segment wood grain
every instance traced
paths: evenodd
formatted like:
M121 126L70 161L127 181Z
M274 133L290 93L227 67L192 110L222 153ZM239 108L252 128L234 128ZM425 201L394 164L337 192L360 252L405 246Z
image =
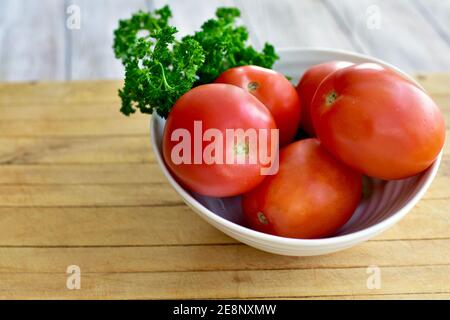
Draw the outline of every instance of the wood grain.
M269 42L280 48L287 47L332 47L337 49L358 50L344 33L340 32L338 24L334 17L329 12L321 1L308 0L304 1L289 0L281 1L259 0L238 0L234 2L241 10L243 14L243 20L250 29L253 41L260 46L265 42Z
M174 15L172 23L180 29L180 36L197 30L205 20L212 17L217 7L234 5L242 9L242 20L248 26L251 43L260 48L265 41L269 41L280 47L318 46L353 50L368 53L387 60L407 70L438 71L449 70L448 54L450 49L450 27L449 22L450 6L449 2L438 0L363 1L349 0L341 1L338 5L328 0L286 0L276 2L265 0L215 0L211 1L191 0L172 0L170 4ZM78 0L43 0L38 3L30 0L5 0L0 3L0 55L2 63L0 67L0 81L8 81L92 79L118 79L123 77L123 68L114 57L112 49L113 33L119 19L126 18L136 11L158 8L168 2L163 0L100 0L96 1ZM380 30L367 28L367 9L374 4L380 8L382 25ZM66 28L68 6L73 4L80 9L81 24L79 29Z
M257 270L329 269L364 267L375 265L380 267L450 265L450 256L445 253L450 251L450 239L443 240L375 241L367 242L351 250L323 256L305 258L297 257L278 256L260 251L242 244L216 245L208 245L136 247L52 247L31 247L0 248L0 254L3 258L0 262L0 273L58 273L65 269L68 265L75 264L79 266L87 273L163 272Z
M200 0L191 0L187 1L183 0L173 0L169 2L165 0L153 0L151 7L154 8L160 8L169 3L173 15L171 22L179 30L178 36L180 37L191 34L200 29L201 25L207 20L212 18L215 16L215 12L218 7L233 6L235 1L231 0L210 0L206 1Z
M126 118L118 114L117 81L92 82L0 84L0 114L8 117L0 120L0 268L0 298L121 299L168 298L230 298L373 299L388 298L446 299L450 293L450 220L448 216L450 190L450 148L446 145L441 169L429 191L409 215L389 230L370 241L351 249L325 256L307 258L281 257L259 251L239 243L209 225L181 202L181 198L170 187L155 161L148 137L148 117L142 115ZM441 107L447 118L450 113L450 75L442 74L432 75L422 74L417 77ZM66 290L66 267L73 264L81 267L82 290ZM367 268L371 264L381 268L382 286L379 290L367 290Z
M0 185L0 200L1 206L10 207L22 207L26 205L35 207L68 206L132 206L136 205L149 206L177 204L181 203L181 198L173 191L169 184L165 182L159 183L135 183L123 182L125 183L107 184L75 184L71 183L57 184L18 184ZM432 200L436 200L445 199L448 195L448 191L439 189L439 187L449 186L450 180L448 176L442 184L442 178L438 179L435 185L423 199Z
M56 122L63 121L76 121L85 120L92 121L93 119L102 120L109 120L113 119L118 120L124 120L124 116L117 111L120 109L120 101L112 101L110 102L84 102L81 107L79 104L67 103L63 104L59 103L52 103L48 102L41 105L31 102L26 105L22 105L13 103L0 104L0 119L6 123L12 120L24 121L31 120L36 120L41 121L52 120ZM11 132L7 133L12 136L15 132ZM60 112L61 108L64 108L64 112ZM144 118L140 118L140 120L144 120ZM57 123L53 125L58 125Z
M446 73L440 72L442 73L434 73L431 75L420 73L417 74L416 77L420 83L426 90L434 99L438 98L442 96L448 96L449 94L450 73ZM449 105L448 101L445 105Z
M108 136L117 135L126 136L149 135L149 119L146 117L141 117L136 121L127 121L126 117L115 118L103 118L99 124L99 119L62 119L55 121L50 119L26 120L0 120L0 136L4 137L21 138L44 137L65 137ZM118 108L113 112L118 113Z
M291 297L287 297L275 298L275 300L280 299L295 300L293 299L310 300L322 300L325 298L328 300L381 300L379 299L386 300L450 300L450 294L444 293L420 294L416 294L381 294L359 295L352 295L330 296L315 296ZM271 298L265 298L268 299L273 299Z
M305 258L275 256L244 245L213 228L182 203L180 198L170 187L155 161L149 141L148 117L142 115L126 118L119 114L120 102L116 94L122 81L35 82L30 80L122 79L123 69L111 51L112 33L119 18L128 17L134 10L159 7L167 2L162 0L100 1L75 0L59 1L3 0L0 6L0 81L30 81L26 83L0 83L0 298L17 299L48 298L65 299L229 298L360 299L450 299L450 199L450 147L446 144L443 161L438 175L428 192L410 214L392 228L372 240L351 249L325 256ZM450 45L449 2L435 0L365 1L347 0L337 3L328 0L280 1L257 0L191 1L175 0L170 2L174 15L173 22L180 30L180 35L193 32L221 6L235 5L242 9L242 20L249 28L251 42L258 48L267 40L279 47L294 46L323 46L364 52L386 60L408 71L439 71L439 74L420 73L417 78L443 110L448 125L450 121L450 72ZM65 27L67 5L73 3L81 8L81 30L70 30ZM81 267L82 290L66 289L66 267L73 264ZM378 290L369 290L366 285L368 265L381 267L382 287ZM367 7L377 5L381 11L381 29L367 29Z
M82 24L80 30L71 30L67 32L68 41L71 43L71 51L69 56L70 72L68 79L115 79L123 77L123 68L120 62L115 57L112 49L113 41L113 31L117 28L119 20L131 17L131 14L139 10L147 10L147 0L132 0L122 1L100 0L93 1L85 0L71 0L71 3L78 5L82 14Z
M379 0L345 0L337 2L328 0L323 0L327 7L339 20L342 28L346 35L365 52L392 63L406 71L445 71L450 69L450 60L446 57L450 56L450 46L439 35L426 19L412 4L410 0L387 1ZM377 15L379 19L379 28L375 27L374 22ZM428 45L423 45L425 40Z
M39 208L30 207L26 208L0 208L1 231L0 236L0 246L141 246L158 246L204 244L213 244L236 243L236 241L224 235L202 220L186 206L181 204L173 207L165 206L154 207L148 206L116 207L77 207ZM128 193L135 191L129 189Z
M0 167L0 185L33 185L37 184L41 185L56 184L124 184L159 184L167 182L157 163L106 163L101 164L69 164L51 165L41 164L35 165L31 164L25 165L9 165Z
M1 0L0 6L0 81L48 80L60 80L65 79L65 44L64 32L65 28L64 1L52 0L33 1L29 0Z
M57 112L61 108L61 104L51 102L47 102L45 107L22 105L15 106L7 105L0 107L0 133L1 137L25 138L39 137L75 137L121 135L148 135L149 131L149 118L143 115L136 116L132 121L119 113L120 105L120 101L113 101L109 103L99 102L91 102L87 103L82 106L71 103L64 104L65 113ZM450 95L437 93L433 93L433 98L443 111L447 126L450 130ZM426 82L424 86L429 86Z
M194 272L96 273L82 273L81 290L67 290L66 285L66 276L65 272L53 273L0 273L1 288L0 297L19 298L61 298L96 299L115 298L126 299L195 298L249 298L270 297L346 295L350 291L353 295L388 294L408 294L421 293L430 294L450 292L450 266L442 266L382 267L382 287L378 290L369 290L366 285L367 277L366 268L323 269L319 270L309 269L283 270L216 271ZM441 279L438 284L435 279Z
M18 107L23 105L27 106L32 105L44 108L49 105L55 105L53 104L63 105L76 103L79 108L83 108L84 103L110 103L118 101L117 92L121 85L121 81L91 81L87 82L79 81L72 81L69 86L64 82L37 82L33 81L24 83L0 83L0 106L11 106Z
M416 7L424 16L430 24L436 31L446 43L450 45L450 6L444 4L444 2L439 0L414 0L413 2Z
M83 184L79 185L75 184L51 185L7 185L0 186L0 203L5 207L22 207L26 206L37 207L54 207L101 206L158 206L180 204L182 199L165 183L161 185L155 184L137 184L125 183L123 184Z
M35 112L40 112L40 109L45 109L56 105L71 108L71 112L76 109L87 110L95 112L94 106L104 107L111 104L111 108L115 108L119 105L120 101L117 95L117 90L122 86L122 81L72 81L69 86L66 82L37 82L15 83L0 83L0 108L16 107L35 107ZM421 84L432 97L443 95L450 95L449 90L450 73L444 73L444 72L429 74L417 72L416 77Z
M0 138L0 164L62 164L85 163L131 163L154 162L155 158L149 147L150 145L149 136L145 135L133 136L115 136L110 136L72 138Z
M1 223L0 246L142 246L148 246L212 244L221 244L236 243L236 241L224 235L207 224L193 212L179 202L176 206L140 206L136 203L132 206L72 207L0 207L0 219ZM422 200L408 216L393 228L378 236L377 240L449 239L450 235L450 221L447 215L449 205L447 200Z

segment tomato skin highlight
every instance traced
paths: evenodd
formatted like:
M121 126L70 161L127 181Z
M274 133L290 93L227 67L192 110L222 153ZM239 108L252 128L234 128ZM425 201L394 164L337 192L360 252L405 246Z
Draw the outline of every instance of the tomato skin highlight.
M332 236L348 221L357 207L362 194L362 176L357 172L334 158L321 144L317 139L313 138L294 142L280 151L280 165L278 173L273 176L269 176L257 187L243 196L243 212L250 227L259 231L284 237L308 239Z
M217 83L228 83L239 87L249 92L265 105L271 112L280 131L280 146L286 145L292 141L297 132L299 126L301 114L301 102L294 87L285 76L273 70L255 66L243 66L230 69L221 74L215 81Z
M336 157L348 165L366 175L381 179L392 180L406 178L419 173L429 167L437 157L443 146L445 138L445 124L443 116L438 107L426 93L408 80L377 64L367 63L338 70L324 80L319 87L313 100L311 109L314 125L319 138L327 149ZM336 96L330 104L329 98L333 91Z
M223 197L234 196L249 191L261 182L266 177L260 172L263 165L259 161L255 164L247 163L243 164L233 163L229 164L225 162L221 164L214 163L208 164L203 161L199 164L195 164L193 159L195 150L194 141L194 121L201 121L203 132L209 129L218 129L223 137L223 156L228 152L235 152L236 146L229 146L225 144L226 129L262 129L267 130L276 129L275 121L266 107L252 95L236 86L225 84L209 84L196 87L185 94L175 103L167 119L163 135L162 149L164 159L170 171L183 186L192 191L206 196ZM171 155L173 148L180 142L171 140L173 132L178 129L185 129L190 132L192 156L190 163L175 164ZM209 142L201 141L201 147L202 155ZM267 143L267 150L271 150L272 142L269 135Z
M316 136L315 130L312 121L310 108L314 95L320 84L324 79L335 71L353 65L353 63L345 61L331 61L312 66L305 72L296 87L298 93L301 100L302 107L301 124L302 129L311 136Z

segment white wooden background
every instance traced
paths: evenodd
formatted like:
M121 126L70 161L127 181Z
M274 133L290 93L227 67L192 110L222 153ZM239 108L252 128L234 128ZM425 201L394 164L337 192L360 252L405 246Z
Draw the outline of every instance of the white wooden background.
M153 9L169 2L174 14L173 23L180 29L182 34L189 33L198 28L207 18L212 17L217 6L232 5L239 7L243 12L242 20L248 26L253 44L260 47L266 40L278 47L328 47L350 50L370 54L392 63L409 72L421 71L425 72L450 71L450 0L257 0L48 0L0 0L0 81L111 79L122 77L123 71L119 62L115 60L112 50L112 33L120 18L125 18L138 9ZM72 4L79 6L81 14L80 30L66 28L67 8ZM380 11L379 28L373 28L374 9Z

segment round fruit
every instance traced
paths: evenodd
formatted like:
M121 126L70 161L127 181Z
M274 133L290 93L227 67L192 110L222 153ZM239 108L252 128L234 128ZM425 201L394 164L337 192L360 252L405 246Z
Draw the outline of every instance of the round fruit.
M361 175L334 158L322 146L316 138L299 141L291 144L280 151L279 171L276 175L267 177L259 186L243 196L243 211L250 227L256 230L280 236L294 238L319 238L331 236L337 232L349 219L358 205L362 191L362 179Z
M237 195L248 191L260 183L266 177L260 173L262 169L269 167L273 164L262 159L260 152L265 148L269 154L272 148L271 130L276 130L276 126L272 116L266 107L252 95L236 86L225 84L207 84L195 88L186 93L176 102L167 119L163 136L163 155L166 163L172 173L182 185L190 190L206 196L224 197ZM249 134L248 136L233 135L240 129ZM257 134L262 130L267 132L267 139L263 139ZM227 139L230 132L232 139ZM278 147L277 141L272 142Z
M332 61L315 65L308 69L303 75L296 88L301 100L302 107L301 124L302 129L311 136L315 136L315 132L312 121L310 112L311 102L316 91L322 81L329 75L335 71L352 65L352 63L344 61Z
M230 69L221 74L215 81L217 83L226 83L235 85L247 91L253 95L269 109L273 116L277 126L280 131L280 146L286 145L292 141L297 132L299 125L301 113L301 109L300 100L295 89L285 76L273 70L255 66L243 66Z
M416 85L392 71L374 63L351 66L334 72L321 83L314 97L311 108L312 116L317 135L327 149L335 156L348 165L368 176L389 180L406 178L421 172L432 164L443 147L445 136L445 125L443 117L438 107L428 95Z

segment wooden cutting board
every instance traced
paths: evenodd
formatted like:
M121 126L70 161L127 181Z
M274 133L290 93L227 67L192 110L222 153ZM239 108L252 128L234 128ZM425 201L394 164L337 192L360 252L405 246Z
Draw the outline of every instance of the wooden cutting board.
M396 226L371 241L345 251L325 256L307 258L285 257L268 254L239 243L211 227L184 205L180 198L169 186L158 167L150 146L148 117L140 114L127 118L118 112L120 103L116 92L121 82L113 81L46 83L0 84L0 298L116 298L123 299L162 298L450 298L450 150L447 145L438 176L427 194L411 213ZM441 107L450 124L450 74L418 75L419 79ZM68 289L68 266L79 266L81 289ZM373 271L369 266L379 267L382 288L368 288L367 282Z

